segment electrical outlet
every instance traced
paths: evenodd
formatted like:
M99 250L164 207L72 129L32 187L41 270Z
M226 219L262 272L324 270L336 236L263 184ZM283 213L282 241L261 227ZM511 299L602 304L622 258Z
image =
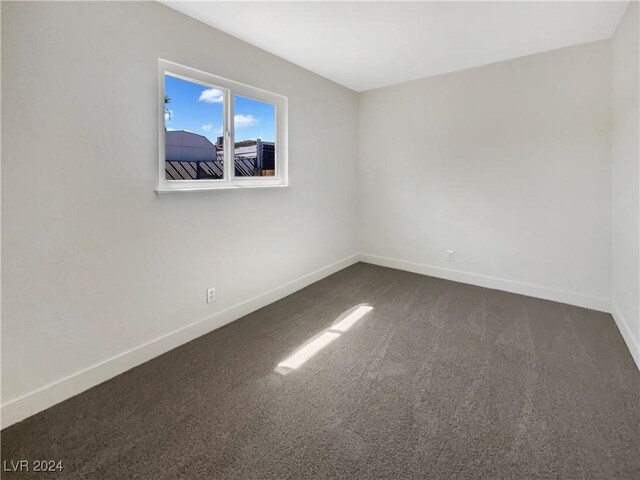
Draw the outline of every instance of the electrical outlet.
M451 250L447 250L446 253L446 258L447 262L455 262L455 251Z
M216 301L216 287L212 287L207 290L207 303L211 303Z

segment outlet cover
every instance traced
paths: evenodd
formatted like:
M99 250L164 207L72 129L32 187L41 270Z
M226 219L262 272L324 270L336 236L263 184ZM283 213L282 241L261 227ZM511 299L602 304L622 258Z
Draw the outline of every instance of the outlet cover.
M212 287L207 290L207 303L211 303L216 301L216 287Z

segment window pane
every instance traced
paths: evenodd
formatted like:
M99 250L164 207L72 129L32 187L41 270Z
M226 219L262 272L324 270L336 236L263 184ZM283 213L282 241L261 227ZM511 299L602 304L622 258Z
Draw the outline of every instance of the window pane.
M193 82L165 74L165 180L210 180L223 178L223 142L224 96L222 91Z
M234 164L235 176L243 177L274 176L276 168L275 163L276 110L274 105L245 97L237 95L234 98L234 133L235 137L234 154Z

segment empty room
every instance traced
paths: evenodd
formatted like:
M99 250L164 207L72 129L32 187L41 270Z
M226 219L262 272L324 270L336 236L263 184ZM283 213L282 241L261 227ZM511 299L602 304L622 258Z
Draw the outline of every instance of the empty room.
M639 480L640 468L640 4L636 1L194 2L164 1L1 1L1 23L1 375L0 406L1 478L198 480L203 479L548 479Z

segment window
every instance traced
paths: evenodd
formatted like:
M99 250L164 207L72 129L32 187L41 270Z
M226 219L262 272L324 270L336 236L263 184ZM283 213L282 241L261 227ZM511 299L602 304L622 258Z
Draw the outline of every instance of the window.
M286 97L163 60L159 60L159 152L159 172L157 192L166 192L253 187L284 186L288 185L287 166L287 101Z

